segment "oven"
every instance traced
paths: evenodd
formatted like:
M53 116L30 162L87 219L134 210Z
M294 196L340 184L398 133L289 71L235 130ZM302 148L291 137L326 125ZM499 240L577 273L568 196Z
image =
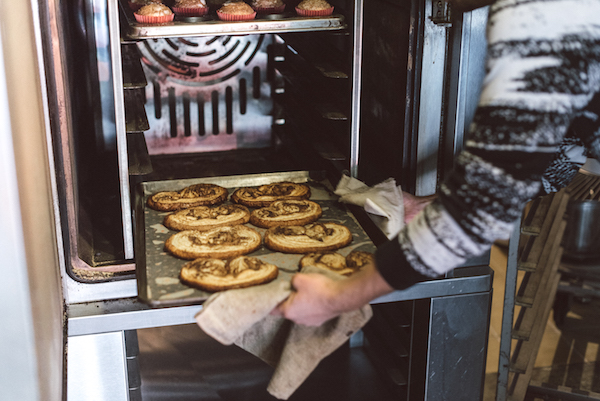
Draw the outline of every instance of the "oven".
M139 378L134 344L136 329L191 323L202 302L192 302L158 307L138 298L143 257L140 252L140 187L157 188L168 182L259 182L286 178L333 187L344 173L372 185L392 176L406 191L420 195L433 194L461 148L463 133L474 112L483 71L485 9L457 15L445 1L375 0L335 0L331 16L303 18L296 15L291 0L283 14L259 16L252 21L222 22L214 16L177 18L171 23L152 25L137 24L127 0L47 0L27 8L39 62L39 80L48 159L44 164L52 192L51 205L64 312L64 393L67 400L83 400L92 393L104 400L140 399ZM407 400L478 399L483 391L492 274L485 256L465 264L442 279L425 282L374 301L375 317L350 346L363 349L394 397ZM375 246L386 239L363 210L347 207Z

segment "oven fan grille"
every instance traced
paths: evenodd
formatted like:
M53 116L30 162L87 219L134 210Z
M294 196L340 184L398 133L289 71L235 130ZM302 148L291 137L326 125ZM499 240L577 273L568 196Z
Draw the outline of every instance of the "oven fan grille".
M242 148L270 147L273 103L270 84L267 79L268 47L272 39L272 35L229 36L157 39L143 41L138 44L148 84L145 90L145 107L150 128L145 135L150 154L172 154L221 151Z

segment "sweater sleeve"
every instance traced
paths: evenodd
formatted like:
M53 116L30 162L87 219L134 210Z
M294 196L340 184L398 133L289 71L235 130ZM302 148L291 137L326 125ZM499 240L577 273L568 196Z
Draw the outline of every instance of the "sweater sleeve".
M600 56L600 30L590 9L600 11L600 1L594 0L564 0L499 0L491 7L488 22L488 50L487 71L480 100L462 152L457 157L454 169L440 187L437 199L402 229L398 236L379 248L376 255L377 268L389 284L399 289L429 278L436 277L487 251L496 240L509 238L514 222L519 218L525 203L540 193L543 174L554 159L573 119L584 110L600 86L598 71ZM543 17L531 18L532 14Z

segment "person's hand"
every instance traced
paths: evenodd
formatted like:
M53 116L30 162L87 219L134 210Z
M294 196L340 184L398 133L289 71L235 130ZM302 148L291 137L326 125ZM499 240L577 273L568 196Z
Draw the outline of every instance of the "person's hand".
M293 276L292 281L293 293L277 307L273 313L284 317L297 323L309 326L318 326L340 314L334 307L334 303L337 291L336 287L337 283L333 280L321 274L312 273L308 274L299 273Z
M402 194L403 198L404 210L404 221L406 225L421 211L435 199L437 196L436 194L422 197L415 196L409 193L403 191Z

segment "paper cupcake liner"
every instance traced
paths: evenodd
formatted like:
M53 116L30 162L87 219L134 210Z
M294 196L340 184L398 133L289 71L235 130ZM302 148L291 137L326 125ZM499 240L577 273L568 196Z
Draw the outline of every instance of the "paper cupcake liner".
M282 13L285 9L285 3L284 5L277 7L270 7L266 8L258 7L253 7L255 11L259 14L273 14Z
M320 10L308 10L300 9L296 6L296 11L298 15L303 16L309 17L316 16L325 16L330 15L333 13L334 7L329 7L331 8Z
M178 15L183 16L189 17L194 16L203 16L207 14L210 8L206 7L172 7L173 12Z
M220 20L229 21L238 21L251 20L255 18L257 13L255 12L251 14L230 14L221 12L217 9L217 14Z
M136 13L134 13L137 22L144 23L152 24L163 23L173 21L174 17L174 14L158 16L140 15Z

